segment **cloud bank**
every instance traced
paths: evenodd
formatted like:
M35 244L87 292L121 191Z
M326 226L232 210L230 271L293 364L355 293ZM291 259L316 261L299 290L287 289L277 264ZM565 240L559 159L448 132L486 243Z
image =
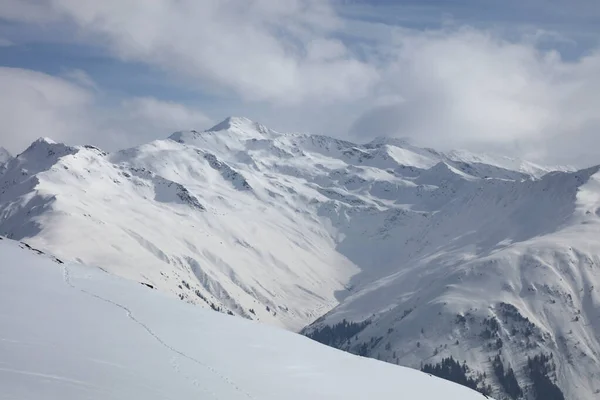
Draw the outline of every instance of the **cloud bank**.
M351 130L355 138L374 130L382 134L408 136L418 142L435 147L469 147L481 150L491 148L536 159L550 159L557 162L569 162L592 146L600 144L599 97L595 95L600 89L600 53L596 52L572 61L565 61L557 51L536 49L535 43L508 41L486 32L467 28L429 33L401 32L395 35L388 50L391 61L382 70L385 92L391 100L373 107L358 118ZM600 163L600 157L591 153L587 162ZM564 155L565 144L572 151Z
M531 29L507 36L502 30L450 23L435 29L408 29L398 25L348 19L345 2L320 0L149 0L76 0L26 1L0 0L0 17L25 24L58 24L73 31L74 40L104 49L123 62L143 63L164 71L168 79L183 83L205 96L231 100L233 110L252 110L250 117L259 116L264 123L291 130L307 130L347 137L363 142L380 135L408 137L419 144L445 149L458 147L506 153L538 161L587 165L600 163L600 157L591 150L600 144L600 95L600 52L592 48L568 60L556 49L571 40L562 33ZM3 141L10 130L29 132L51 128L58 140L102 132L108 147L121 145L194 125L207 126L211 118L189 106L147 97L120 99L109 107L97 105L101 96L80 71L62 78L6 69L0 87L7 86L17 101L5 101L4 113L13 115L3 127ZM593 18L600 13L588 12L579 18ZM528 4L532 8L544 6L535 0ZM588 8L594 6L586 0L577 0ZM6 74L16 74L17 79L8 79ZM224 109L220 117L231 113Z

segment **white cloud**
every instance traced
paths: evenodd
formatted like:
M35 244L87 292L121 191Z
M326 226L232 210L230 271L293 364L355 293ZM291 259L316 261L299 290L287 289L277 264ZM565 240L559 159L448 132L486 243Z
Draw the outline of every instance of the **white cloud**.
M123 100L118 112L109 109L100 120L101 130L104 136L104 141L113 148L122 148L147 142L157 138L164 138L174 131L183 130L203 130L215 124L212 120L200 111L175 102L163 101L150 97L137 97Z
M99 90L99 88L92 78L84 71L80 69L73 69L63 72L62 76L67 79L78 85L97 91Z
M0 121L2 121L0 128L0 144L14 153L20 151L32 141L43 136L52 136L58 140L68 141L78 137L80 131L86 124L84 115L91 104L92 99L87 91L64 80L34 71L14 68L0 67Z
M159 0L144 2L136 0L53 0L53 12L78 25L83 34L105 45L119 57L125 60L146 62L161 67L170 72L184 75L197 84L216 83L246 100L296 104L303 101L330 101L363 96L378 78L376 68L360 61L349 53L341 42L328 37L341 23L326 0L226 0L181 0L177 1Z
M346 48L342 42L338 40L324 39L315 39L307 43L306 51L308 60L319 61L335 60L347 56L348 52Z
M150 124L166 131L170 129L180 130L197 128L214 122L201 112L174 102L161 101L151 97L141 97L124 100L122 104L125 112L128 116L138 122Z
M0 67L0 116L0 145L17 154L39 137L49 137L57 141L75 144L91 143L110 150L140 144L156 138L161 138L178 129L202 129L211 125L212 121L198 110L173 102L162 101L151 97L135 98L128 98L108 106L99 105L103 99L101 94L89 87L90 82L84 80L85 85L80 85L66 79L24 69ZM82 72L74 75L81 77L88 75Z
M600 54L595 53L574 61L565 61L555 51L541 51L528 42L510 42L486 32L471 29L427 33L399 31L393 42L386 50L386 56L393 60L385 66L382 93L400 95L396 102L373 107L359 118L352 129L355 136L377 132L386 134L412 137L419 143L437 147L466 147L518 152L523 156L564 161L578 157L573 154L578 145L572 145L569 157L565 157L557 143L581 141L581 151L591 144L600 145L600 135L589 134L600 129L597 111L600 107L600 98L594 94L600 90ZM600 156L590 156L585 163L600 163Z
M15 44L11 41L5 38L0 37L0 47L8 47L13 45Z
M219 114L248 114L280 129L307 130L340 135L349 133L362 142L381 134L411 137L419 143L439 148L460 147L508 152L545 161L600 163L600 158L591 150L600 145L600 124L597 111L600 107L600 53L594 52L576 59L564 60L557 51L543 50L554 44L573 45L567 30L548 31L548 23L538 29L529 27L507 39L505 28L490 31L468 27L456 27L456 21L437 30L410 30L388 25L344 20L332 5L335 0L151 0L74 0L28 1L0 0L0 5L11 4L14 9L1 8L0 16L21 21L59 21L66 26L76 26L79 40L109 49L118 58L158 67L206 95L210 92L232 108L220 110ZM209 120L202 114L185 106L150 99L127 100L119 113L99 118L103 112L92 112L89 100L78 102L74 109L83 108L115 143L131 143ZM75 71L66 86L90 97L90 85L85 76ZM594 15L592 0L576 0L591 11L585 13L573 12L573 19ZM544 8L544 15L559 16L558 8ZM51 105L59 114L70 113L70 108ZM546 2L532 0L528 7L539 8ZM352 47L339 37L353 37ZM75 125L82 124L80 114L73 119ZM71 119L60 117L57 124Z

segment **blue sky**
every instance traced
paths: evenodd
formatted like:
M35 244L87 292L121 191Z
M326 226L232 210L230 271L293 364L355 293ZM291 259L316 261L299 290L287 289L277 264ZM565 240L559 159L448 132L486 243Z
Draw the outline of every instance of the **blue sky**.
M92 143L111 150L165 137L177 129L205 129L229 115L243 115L282 131L311 131L363 142L380 135L407 137L419 144L441 148L466 148L478 151L501 152L542 162L581 164L600 163L592 148L599 144L600 79L600 3L595 0L397 0L105 0L0 0L0 88L4 94L0 102L0 144L16 153L40 135L75 143Z

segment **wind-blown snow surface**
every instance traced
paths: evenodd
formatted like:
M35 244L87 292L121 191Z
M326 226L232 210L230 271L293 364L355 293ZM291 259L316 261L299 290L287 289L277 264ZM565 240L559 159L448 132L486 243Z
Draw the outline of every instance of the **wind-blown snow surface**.
M558 383L569 400L593 398L600 378L599 241L600 191L597 168L580 171L554 171L523 161L458 152L445 154L383 137L364 146L319 135L278 133L244 118L230 118L206 132L177 132L167 139L111 154L92 147L72 147L41 139L8 163L0 181L0 233L52 251L60 257L102 267L108 271L152 285L185 300L298 331L326 313L306 334L343 321L372 322L364 329L334 346L416 368L423 363L436 363L448 355L467 362L475 374L485 372L495 394L505 394L488 361L500 353L505 366L512 367L529 400L535 398L526 366L528 356L553 353Z
M354 356L316 343L297 334L190 306L146 287L108 274L96 268L67 264L7 239L0 241L0 375L1 399L35 399L228 399L296 400L315 399L374 399L477 400L484 397L466 388L413 370Z

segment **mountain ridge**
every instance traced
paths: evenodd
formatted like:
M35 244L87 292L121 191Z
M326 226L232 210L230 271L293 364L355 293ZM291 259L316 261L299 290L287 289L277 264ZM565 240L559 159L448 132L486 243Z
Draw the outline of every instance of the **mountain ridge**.
M112 273L149 284L184 301L295 330L312 337L343 322L367 324L340 343L326 343L345 350L417 368L423 363L436 364L449 357L468 362L472 377L487 375L485 383L498 398L508 393L495 373L493 361L501 349L501 360L512 367L527 399L535 399L535 386L527 368L527 357L553 354L556 368L552 376L569 398L585 398L593 394L600 371L591 364L600 360L599 329L593 309L600 303L598 266L600 249L589 237L597 236L600 201L597 166L583 171L555 171L517 160L474 155L466 152L445 153L419 148L398 140L380 140L363 145L321 135L278 133L248 119L232 117L205 131L182 131L140 146L111 153L89 146L68 146L39 141L9 162L0 176L0 234L31 243L60 257L102 267ZM561 328L579 321L587 321L566 331ZM542 338L536 348L532 338Z

